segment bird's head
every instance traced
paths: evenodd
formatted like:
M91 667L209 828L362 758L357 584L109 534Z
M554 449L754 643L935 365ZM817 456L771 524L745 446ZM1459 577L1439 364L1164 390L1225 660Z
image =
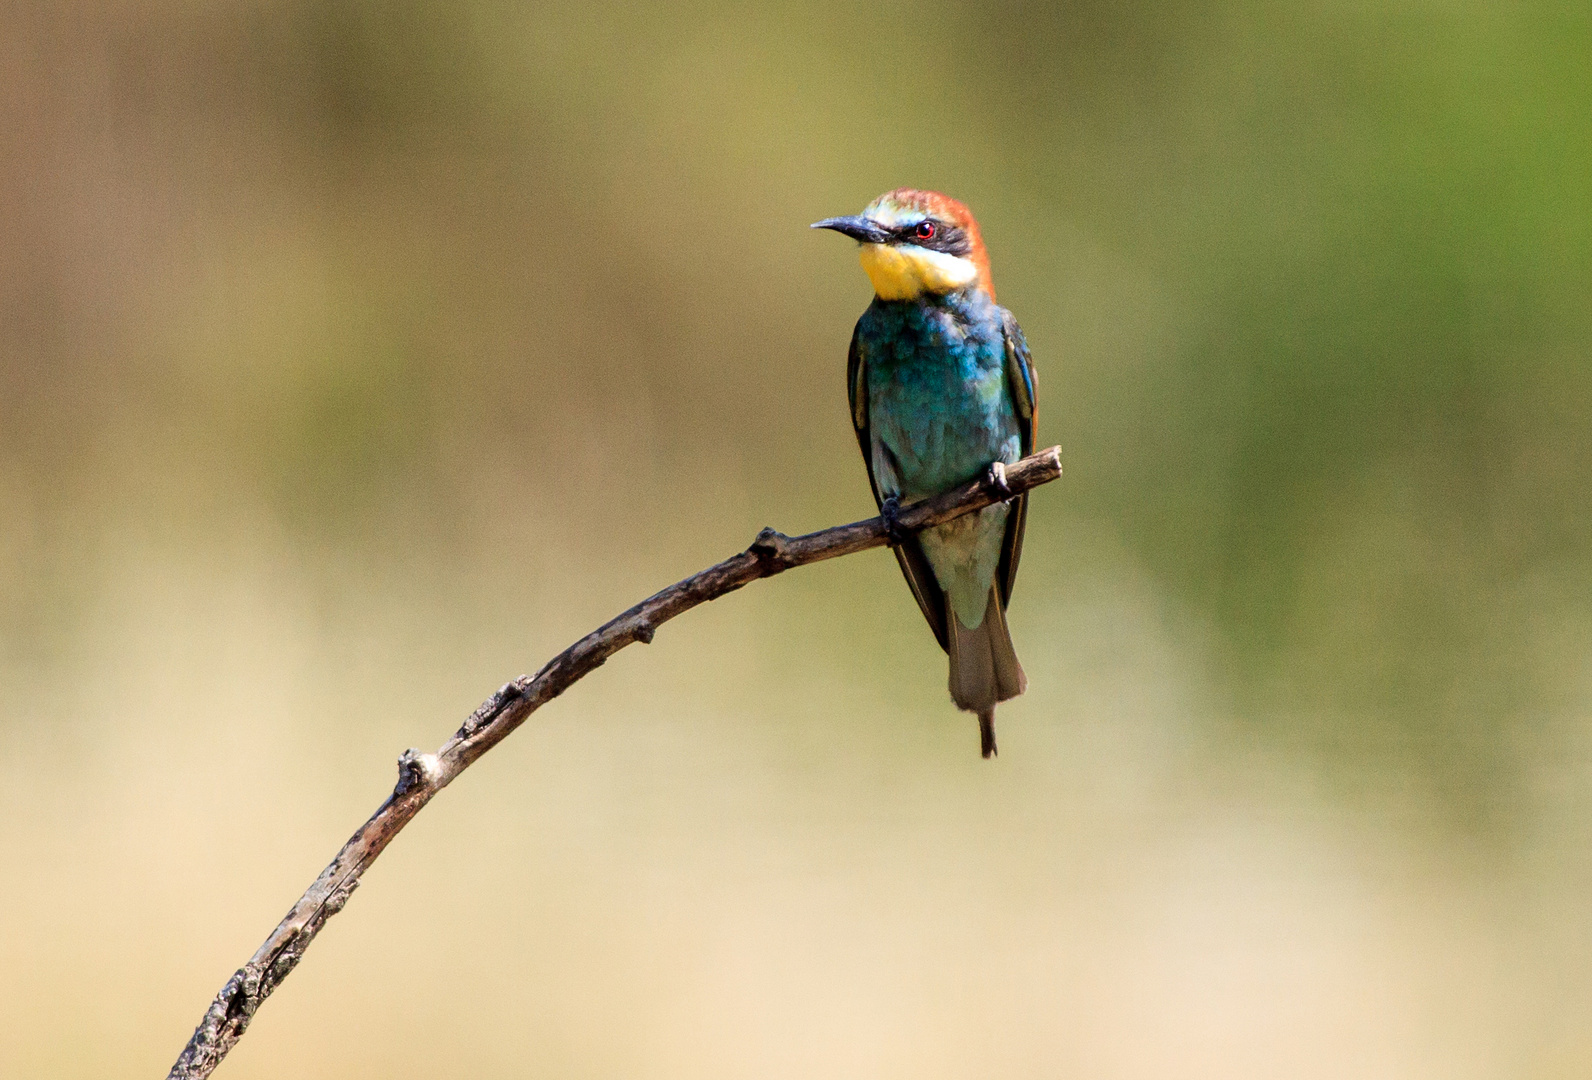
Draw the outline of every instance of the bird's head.
M937 192L903 188L888 192L871 202L859 216L830 218L814 223L813 228L836 230L859 241L861 262L880 298L886 300L905 300L925 294L944 294L973 285L994 298L988 259L975 218L964 204Z

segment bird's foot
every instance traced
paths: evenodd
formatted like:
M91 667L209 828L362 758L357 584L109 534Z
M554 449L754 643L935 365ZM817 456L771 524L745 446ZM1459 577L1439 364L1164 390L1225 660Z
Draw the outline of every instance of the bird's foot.
M891 546L901 546L911 535L911 531L901 525L899 517L901 508L899 496L891 495L882 501L880 508L886 536Z
M1003 502L1009 502L1017 497L1008 484L1005 464L999 461L995 461L991 463L984 479L985 486Z

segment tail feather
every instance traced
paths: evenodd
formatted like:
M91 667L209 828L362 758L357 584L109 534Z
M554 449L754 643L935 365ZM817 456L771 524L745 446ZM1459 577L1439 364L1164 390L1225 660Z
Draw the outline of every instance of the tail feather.
M977 628L967 629L947 602L950 693L958 707L979 714L982 755L987 758L996 753L993 725L995 704L1023 693L1026 688L1026 677L1017 658L996 589L992 585L984 619Z
M992 706L978 712L982 758L987 759L998 754L994 729L994 718L995 710Z

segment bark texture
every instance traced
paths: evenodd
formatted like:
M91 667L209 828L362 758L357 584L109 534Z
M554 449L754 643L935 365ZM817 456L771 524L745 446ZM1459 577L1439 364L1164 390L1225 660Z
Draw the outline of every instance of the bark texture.
M633 606L557 655L535 674L509 681L477 708L435 754L409 748L398 759L398 780L390 796L347 842L252 957L220 990L168 1075L168 1080L199 1080L208 1077L246 1030L261 1004L291 972L328 919L342 909L365 871L398 833L436 794L537 710L630 643L651 643L658 626L686 611L757 580L795 567L889 544L885 521L877 517L792 538L766 527L748 549L675 584ZM902 509L896 523L908 533L941 523L1057 479L1062 472L1058 447L1052 447L940 496Z

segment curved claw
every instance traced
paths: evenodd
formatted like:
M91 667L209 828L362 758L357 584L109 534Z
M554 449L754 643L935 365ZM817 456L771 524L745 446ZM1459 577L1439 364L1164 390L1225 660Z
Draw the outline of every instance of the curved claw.
M899 519L900 507L900 496L892 495L884 499L880 506L880 515L883 520L886 535L891 546L899 546L910 537L911 532L902 526Z
M1008 502L1017 497L1007 482L1005 464L999 461L994 461L990 465L984 480L986 487L1003 501Z

